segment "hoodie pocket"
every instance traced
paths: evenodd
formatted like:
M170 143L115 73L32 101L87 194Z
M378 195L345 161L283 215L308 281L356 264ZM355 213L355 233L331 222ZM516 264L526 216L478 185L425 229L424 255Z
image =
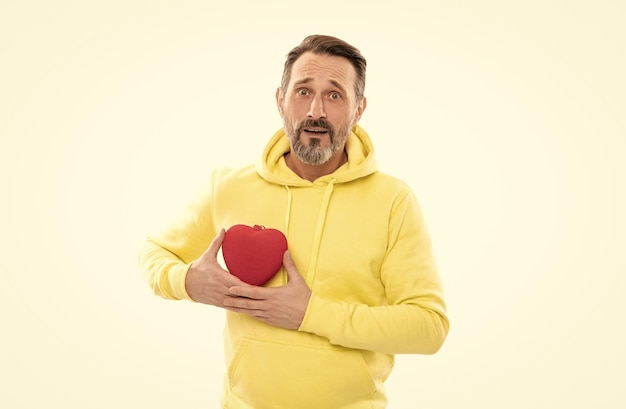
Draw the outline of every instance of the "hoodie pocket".
M248 338L242 341L232 360L228 373L232 397L235 401L241 401L257 409L270 408L274 409L371 408L370 401L377 389L362 355L359 351L339 347L284 344L258 340Z

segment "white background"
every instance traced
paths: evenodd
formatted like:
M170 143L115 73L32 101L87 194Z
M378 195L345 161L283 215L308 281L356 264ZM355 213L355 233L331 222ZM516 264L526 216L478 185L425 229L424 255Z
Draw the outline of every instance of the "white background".
M311 33L334 34L358 46L368 60L367 109L360 123L373 138L381 168L412 185L428 220L445 286L452 328L445 346L434 356L400 356L388 384L390 408L621 408L626 404L623 392L626 362L624 350L626 187L626 7L622 1L323 1L57 1L0 1L0 68L1 286L0 396L5 408L132 408L217 408L223 368L221 345L222 311L185 302L166 301L152 295L137 268L137 251L145 235L185 205L214 167L252 162L281 123L273 101L286 52Z

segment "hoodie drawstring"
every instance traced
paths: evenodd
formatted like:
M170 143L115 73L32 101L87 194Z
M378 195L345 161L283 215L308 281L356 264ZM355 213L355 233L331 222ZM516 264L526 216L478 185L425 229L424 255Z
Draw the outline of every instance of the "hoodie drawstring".
M287 192L287 203L285 216L284 227L284 233L288 238L289 230L289 226L291 214L292 195L291 190L288 185L284 185ZM285 270L282 267L282 279L283 285L287 284L288 278Z
M286 235L288 234L291 211L292 195L289 186L285 185L284 187L286 188L287 192L287 204L285 217L285 221L284 234Z
M328 213L328 208L336 180L333 177L329 182L325 189L323 198L320 207L310 254L309 266L308 270L304 276L305 280L310 284L312 284L317 266L318 257L327 213ZM284 234L288 235L291 214L292 196L291 190L288 185L284 185L287 192L287 202L284 226L285 224ZM283 284L287 284L288 280L286 273L283 268L282 277Z
M329 204L336 180L337 179L332 178L326 187L320 208L311 250L308 270L305 277L306 281L311 285L312 284L317 266L321 240L322 236Z

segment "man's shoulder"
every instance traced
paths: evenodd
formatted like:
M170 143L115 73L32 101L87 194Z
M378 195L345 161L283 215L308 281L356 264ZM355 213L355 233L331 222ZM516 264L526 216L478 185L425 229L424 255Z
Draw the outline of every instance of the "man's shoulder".
M235 167L231 167L227 166L216 168L213 172L213 179L214 183L218 183L231 182L235 180L244 180L250 178L257 178L258 175L253 164L243 165L245 166Z

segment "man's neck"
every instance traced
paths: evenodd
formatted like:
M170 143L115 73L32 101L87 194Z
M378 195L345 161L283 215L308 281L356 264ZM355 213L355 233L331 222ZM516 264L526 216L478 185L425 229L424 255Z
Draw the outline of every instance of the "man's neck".
M301 178L312 182L321 177L332 173L348 161L346 151L342 150L337 152L331 157L329 161L321 165L313 165L302 162L296 155L291 152L285 153L285 162L288 167Z

